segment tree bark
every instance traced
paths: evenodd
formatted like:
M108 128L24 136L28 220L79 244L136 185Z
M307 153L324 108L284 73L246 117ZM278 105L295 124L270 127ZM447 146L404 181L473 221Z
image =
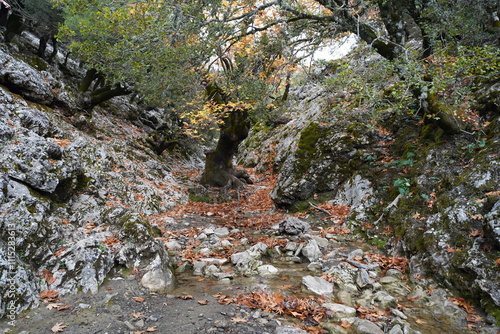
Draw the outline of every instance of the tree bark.
M237 105L233 106L228 106L226 111L221 115L220 132L220 136L215 150L211 151L206 154L205 169L201 181L203 185L215 187L223 187L237 189L242 188L245 183L252 183L248 174L243 170L234 168L232 160L238 149L239 144L247 137L250 128L250 124L248 114L248 109L242 105Z

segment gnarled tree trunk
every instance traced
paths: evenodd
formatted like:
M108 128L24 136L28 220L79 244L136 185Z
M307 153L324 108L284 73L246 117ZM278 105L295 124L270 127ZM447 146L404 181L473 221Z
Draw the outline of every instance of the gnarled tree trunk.
M215 187L224 187L236 189L242 188L245 183L252 183L248 174L243 170L234 168L232 160L238 149L239 144L247 137L250 127L247 107L243 105L236 105L232 106L228 105L226 110L221 116L221 121L219 125L220 131L220 136L215 150L211 151L206 154L205 169L200 182L204 185Z

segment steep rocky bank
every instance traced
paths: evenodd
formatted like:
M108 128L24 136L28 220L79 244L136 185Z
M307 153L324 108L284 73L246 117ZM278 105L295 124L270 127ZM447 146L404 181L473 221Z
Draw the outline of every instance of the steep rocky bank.
M92 110L79 109L77 84L83 73L72 58L63 66L61 58L55 67L30 54L34 48L28 35L0 48L2 68L0 94L0 203L1 219L0 262L2 270L0 277L0 316L14 315L28 308L39 304L38 293L44 290L58 290L61 294L82 291L95 292L115 266L146 269L148 273L143 283L155 290L165 290L175 284L169 257L160 241L155 239L159 232L145 217L163 212L186 200L187 196L171 172L171 167L183 163L192 164L186 156L158 156L147 142L151 133L158 127L168 127L170 121L162 110L141 109L127 98L115 98L103 108L97 107Z
M365 235L367 241L392 252L410 258L412 278L434 277L445 286L473 299L498 320L500 303L499 216L500 146L498 104L495 84L486 84L477 94L489 95L490 106L478 105L477 109L489 111L479 115L472 115L458 134L448 135L434 122L423 122L419 114L393 114L388 112L378 117L372 105L364 105L356 96L356 89L328 86L328 77L336 74L328 73L290 91L289 100L281 109L284 113L285 124L268 122L257 125L241 148L240 163L261 170L272 168L279 177L271 195L278 206L299 212L315 203L325 202L350 206L349 227ZM370 67L358 69L362 76Z

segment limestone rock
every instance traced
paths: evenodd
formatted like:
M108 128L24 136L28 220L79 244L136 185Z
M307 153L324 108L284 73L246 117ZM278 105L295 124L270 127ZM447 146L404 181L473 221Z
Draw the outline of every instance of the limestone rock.
M311 262L313 262L319 259L323 255L317 243L314 239L313 239L308 242L306 246L304 246L302 250L302 254Z
M357 316L356 315L356 309L352 307L343 304L333 303L323 303L322 306L334 312L333 314L333 318L335 321L339 321L345 318L349 318Z
M310 229L310 225L306 222L298 218L289 216L290 217L286 217L280 222L279 227L279 234L295 235L299 235L304 233L308 231Z
M316 277L308 275L309 276L304 276L302 279L302 284L304 289L318 295L331 295L333 292L333 284L320 277Z
M354 327L357 334L382 334L385 332L384 331L380 329L377 325L372 322L365 319L361 319L357 318L354 322Z

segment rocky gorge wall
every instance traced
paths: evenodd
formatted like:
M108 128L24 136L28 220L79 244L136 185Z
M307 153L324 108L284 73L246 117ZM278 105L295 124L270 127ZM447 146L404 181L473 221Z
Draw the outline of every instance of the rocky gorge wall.
M175 285L169 257L162 243L155 238L161 232L147 221L146 217L171 209L176 203L181 203L188 198L170 170L182 163L182 159L157 155L147 142L155 128L169 127L170 121L163 110L143 109L126 97L116 98L106 104L106 110L96 106L92 111L79 109L77 85L83 74L77 63L71 59L62 67L63 58L53 65L33 56L36 50L27 34L8 44L0 43L0 176L0 318L11 316L39 303L39 292L56 291L60 294L90 291L95 292L111 270L117 267L145 269L142 285L154 290L166 290Z
M416 115L393 115L389 113L373 123L373 110L354 107L332 106L332 102L341 100L350 93L346 91L330 91L325 83L317 78L291 90L288 101L282 108L288 121L285 125L261 124L255 127L246 141L241 145L239 163L246 166L255 166L258 171L273 170L279 177L272 196L278 206L292 210L306 210L316 203L327 202L351 206L349 222L352 229L364 234L369 242L397 254L411 258L411 278L415 280L431 278L440 284L473 299L499 321L500 317L500 215L499 185L500 177L500 120L496 114L490 114L481 132L464 131L454 136L447 136L434 124L423 124ZM495 95L491 94L490 104L495 104Z

